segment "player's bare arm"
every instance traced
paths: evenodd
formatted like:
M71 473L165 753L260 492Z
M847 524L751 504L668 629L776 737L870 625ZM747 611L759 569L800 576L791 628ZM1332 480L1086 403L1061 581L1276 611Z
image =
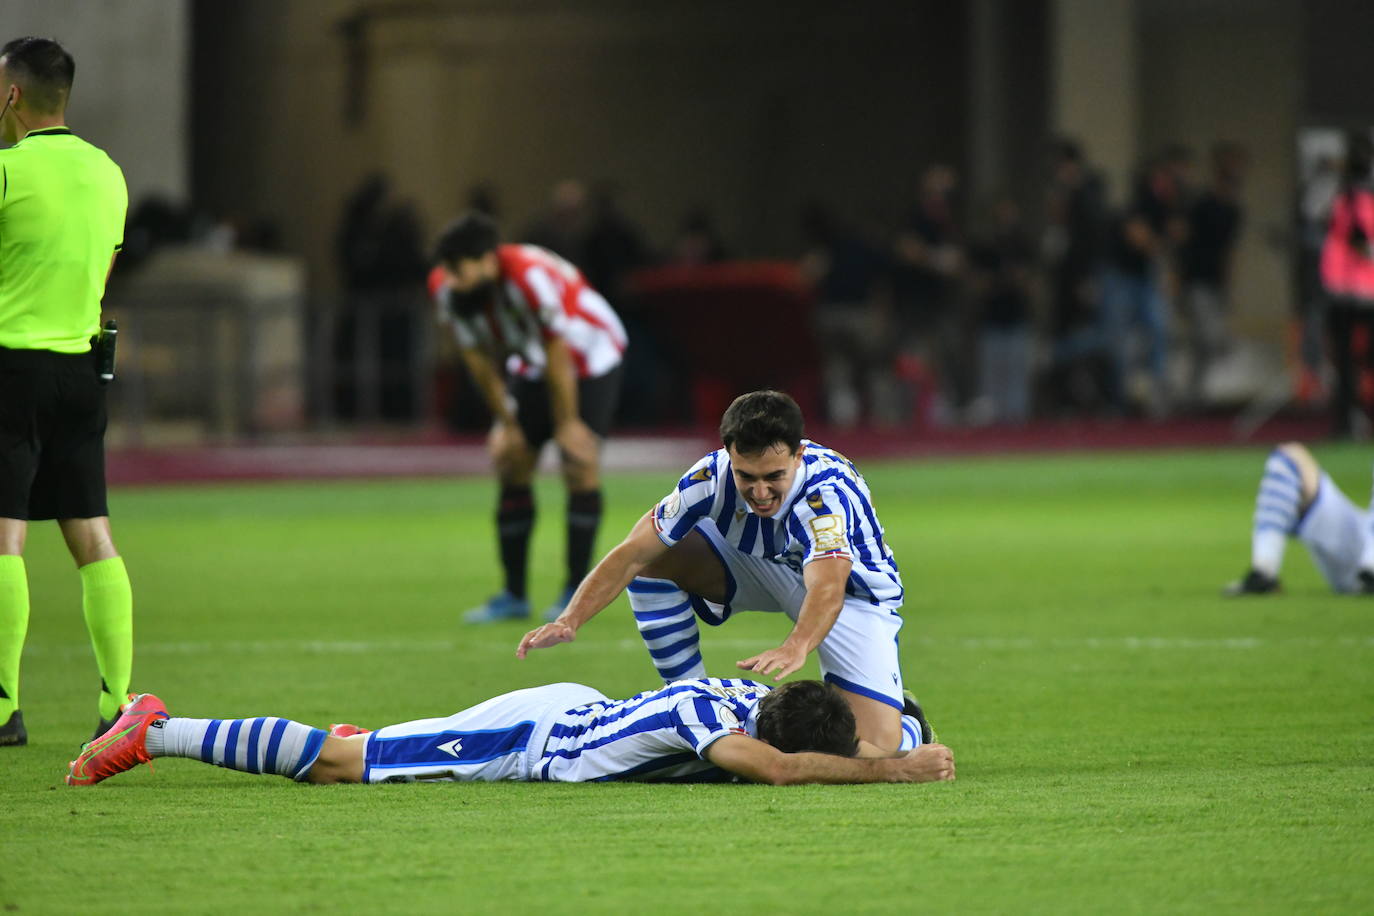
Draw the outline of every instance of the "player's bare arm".
M659 538L649 515L644 515L618 547L609 552L585 578L558 619L525 634L517 648L517 658L524 659L531 649L545 648L573 640L578 629L612 602L644 568L669 549Z
M495 422L489 443L489 448L501 480L522 483L533 473L533 462L523 433L512 410L502 374L489 355L478 347L463 347L461 351L462 358L475 384L481 392Z
M802 573L806 594L793 629L781 646L737 662L738 668L763 674L775 674L776 681L800 669L805 663L807 657L828 635L843 607L846 585L853 563L848 557L837 556L818 559L806 565Z
M475 384L481 392L494 420L503 425L516 426L516 419L508 401L505 384L501 374L489 355L478 347L464 347L460 350L463 361Z
M777 785L816 783L839 784L893 782L905 783L953 780L956 776L952 751L946 746L935 744L925 745L907 754L875 758L839 756L815 753L784 753L764 742L745 735L730 734L718 739L707 748L706 757L713 764L755 782Z

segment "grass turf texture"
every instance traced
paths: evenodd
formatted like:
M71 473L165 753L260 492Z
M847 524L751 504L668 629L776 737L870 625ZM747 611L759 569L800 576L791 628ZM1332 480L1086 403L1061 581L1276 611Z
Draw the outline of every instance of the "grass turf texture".
M874 464L864 467L906 578L905 674L957 756L960 780L949 785L841 787L457 784L310 787L168 759L85 790L61 785L67 762L95 723L95 673L79 610L79 585L52 524L34 526L27 553L33 608L22 692L31 745L0 752L0 909L19 912L132 911L632 912L1130 911L1358 911L1374 906L1374 599L1331 596L1300 545L1291 545L1281 597L1226 601L1217 590L1246 567L1250 513L1264 451L1224 451ZM157 691L177 714L224 717L278 714L319 725L342 720L371 726L450 712L509 689L559 680L579 680L621 697L655 683L622 598L568 645L516 662L512 649L525 626L461 627L457 613L489 595L497 580L489 482L475 479L122 490L113 495L116 535L133 577L137 613L135 689ZM711 671L729 677L735 660L783 639L785 619L753 613L704 634ZM540 606L561 586L562 492L549 480L541 483L532 595ZM675 470L611 480L603 550L667 489ZM1326 447L1318 455L1357 504L1369 494L1369 450Z

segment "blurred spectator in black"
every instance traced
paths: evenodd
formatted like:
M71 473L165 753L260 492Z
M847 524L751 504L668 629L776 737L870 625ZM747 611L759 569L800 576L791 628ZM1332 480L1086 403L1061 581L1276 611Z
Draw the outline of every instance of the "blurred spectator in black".
M979 393L970 413L973 421L1020 425L1028 419L1030 411L1032 342L1032 298L1035 258L1033 243L1024 228L1020 207L1011 197L1001 196L992 203L988 227L969 248L969 283L979 324L978 341Z
M1131 402L1128 387L1134 367L1134 338L1137 333L1144 335L1149 386L1144 398L1146 411L1157 417L1168 412L1170 394L1166 374L1168 354L1167 323L1169 311L1167 297L1173 250L1186 234L1183 184L1185 152L1175 148L1153 160L1137 180L1130 203L1110 231L1101 302L1101 334L1111 361L1108 395L1115 410L1124 412Z
M412 370L419 338L419 322L429 317L418 308L428 267L423 248L423 227L413 202L394 198L388 178L378 172L367 176L347 201L337 240L337 253L345 291L343 306L333 318L336 362L335 408L341 416L368 419L415 419L419 403Z
M1227 317L1229 302L1228 293L1235 246L1242 220L1240 197L1248 161L1247 152L1237 144L1221 141L1211 151L1211 179L1209 185L1192 203L1188 211L1187 235L1179 251L1182 316L1187 326L1191 361L1187 396L1195 407L1205 406L1205 381L1212 362L1229 348Z
M566 178L553 186L546 210L522 234L521 241L540 246L558 254L580 268L584 267L587 241L591 217L586 186L581 181Z
M624 279L627 274L650 263L649 247L640 228L625 215L620 206L616 187L611 182L601 182L595 189L592 197L590 223L583 247L584 253L581 268L589 283L617 304L624 299Z
M635 343L625 351L617 421L634 425L652 425L663 421L663 402L670 397L676 361L671 338L662 328L664 317L647 313L629 293L625 280L632 272L651 263L649 247L639 227L625 215L619 204L618 189L610 181L602 181L592 191L589 229L585 240L582 271L591 286L605 294L621 317L628 338Z
M1337 373L1332 399L1334 436L1349 439L1354 432L1353 411L1359 403L1360 372L1374 370L1374 190L1371 186L1371 169L1374 164L1374 146L1368 133L1354 131L1348 136L1340 190L1334 199L1320 263L1322 283L1329 298L1328 323L1332 359Z
M1305 176L1299 189L1296 215L1298 243L1296 279L1296 308L1301 331L1300 354L1303 374L1299 382L1299 398L1306 399L1319 395L1323 388L1322 378L1326 364L1326 316L1327 304L1320 271L1321 254L1328 228L1333 202L1341 187L1342 164L1338 157L1324 154L1315 162L1311 173Z
M500 216L499 200L497 190L491 182L483 180L472 185L468 190L466 197L466 203L467 209L481 213L495 220L499 220Z
M1041 247L1048 270L1050 308L1051 362L1047 380L1047 396L1054 409L1083 409L1098 406L1103 396L1101 361L1102 343L1098 315L1106 230L1105 187L1100 174L1087 163L1078 143L1064 138L1053 147L1050 184L1046 196L1046 224Z
M955 197L958 187L958 173L948 165L934 164L921 173L917 200L899 231L894 244L893 295L902 340L930 363L942 389L940 396L951 410L966 402L969 391L967 329L955 301L956 283L964 267L964 254L956 216Z
M889 301L882 284L889 265L881 249L842 221L827 205L812 201L802 213L802 228L807 246L801 265L804 276L813 284L816 299L815 328L824 362L823 375L828 421L839 427L854 427L864 415L883 424L896 423L892 373L895 351Z
M423 235L419 217L412 202L393 200L388 179L379 172L367 177L347 201L337 242L337 250L345 287L350 290L391 289L413 285L425 276L427 265L423 252Z
M669 258L672 263L683 265L696 265L720 262L729 258L729 253L716 226L714 219L706 208L698 207L689 211L680 223L679 230L671 246Z

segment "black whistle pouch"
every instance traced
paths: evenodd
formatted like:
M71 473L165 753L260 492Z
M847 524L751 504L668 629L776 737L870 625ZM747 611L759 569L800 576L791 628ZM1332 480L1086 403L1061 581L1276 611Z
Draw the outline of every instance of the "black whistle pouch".
M115 369L116 347L118 329L115 319L109 319L93 340L92 348L95 354L96 373L102 385L107 384L115 378Z

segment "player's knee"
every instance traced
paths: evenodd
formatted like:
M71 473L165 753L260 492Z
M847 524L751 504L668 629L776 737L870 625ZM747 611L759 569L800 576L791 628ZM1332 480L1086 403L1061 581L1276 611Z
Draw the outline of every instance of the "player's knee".
M357 783L362 781L363 758L366 736L362 734L341 739L332 735L326 738L318 757L307 774L307 781L313 784Z
M1315 497L1321 474L1320 465L1304 444L1297 442L1287 442L1278 446L1275 451L1291 461L1299 472L1303 502L1307 503Z

